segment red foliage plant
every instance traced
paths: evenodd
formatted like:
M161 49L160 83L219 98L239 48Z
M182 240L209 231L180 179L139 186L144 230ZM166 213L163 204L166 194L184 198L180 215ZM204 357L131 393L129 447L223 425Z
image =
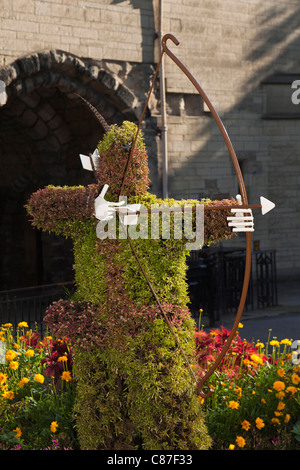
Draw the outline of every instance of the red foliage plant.
M196 352L197 361L199 368L199 375L203 376L211 364L215 361L222 350L230 333L231 332L222 326L220 328L216 328L208 332L201 330L195 332ZM251 364L251 370L253 371L256 365L250 357L258 354L257 349L253 344L241 339L237 332L234 338L227 353L221 362L218 371L227 373L231 377L239 374L242 367L248 370L248 365ZM267 360L266 356L259 356L264 362Z

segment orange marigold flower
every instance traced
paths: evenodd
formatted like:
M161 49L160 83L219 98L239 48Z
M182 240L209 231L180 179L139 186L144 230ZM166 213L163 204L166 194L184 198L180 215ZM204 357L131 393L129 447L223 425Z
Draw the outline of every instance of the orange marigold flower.
M228 403L229 408L234 409L238 409L239 407L239 403L233 400L229 401L229 405Z
M11 350L7 350L5 356L7 361L9 361L14 360L17 356L18 355L15 351Z
M285 371L283 369L279 369L278 368L277 373L280 377L283 377L285 375Z
M291 378L292 382L294 385L298 385L300 381L300 376L296 375L298 374L293 374Z
M256 420L255 419L257 429L262 429L265 425L264 421L261 418L257 417Z
M34 378L35 381L42 384L44 381L44 376L41 374L36 374Z
M242 421L241 425L244 430L248 431L250 427L250 422L246 420Z
M27 349L25 353L26 356L30 357L34 356L35 353L33 349Z
M293 386L290 386L286 388L286 392L288 392L292 394L293 395L297 392L297 388Z
M280 381L275 381L273 384L273 388L278 391L281 391L285 389L285 385L284 382Z
M52 423L51 421L50 428L51 432L54 433L56 432L58 425L59 424L55 421L53 421Z
M14 370L17 370L19 366L19 363L16 361L11 361L9 365L10 368Z
M271 421L272 424L276 425L280 425L280 420L277 418L272 418Z
M72 380L71 373L68 371L64 371L62 374L61 378L66 381L68 382Z
M236 442L239 448L240 447L244 447L245 445L245 439L241 436L237 436L236 441Z
M281 344L285 344L286 345L291 346L292 342L291 340L287 339L283 339L282 341L281 339Z
M20 388L24 386L25 384L29 382L29 379L25 377L23 378L19 381L18 385Z
M285 407L285 402L284 404L281 400L278 404L277 409L278 410L280 411L284 409Z
M15 436L13 437L17 438L21 437L22 433L20 428L19 427L15 427L17 428L13 430L15 432Z
M2 397L6 399L10 399L10 400L14 398L14 392L12 391L5 391L2 395Z
M251 360L257 364L263 364L263 361L261 357L256 354L252 354L250 357Z

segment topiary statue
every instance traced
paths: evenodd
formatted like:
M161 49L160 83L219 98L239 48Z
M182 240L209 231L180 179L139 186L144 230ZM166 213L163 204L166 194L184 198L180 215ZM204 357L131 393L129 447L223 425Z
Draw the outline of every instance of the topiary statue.
M109 184L108 199L115 201L119 190L131 143L138 127L126 120L121 126L112 126L98 145L100 160L96 173L98 182L89 186L67 187L49 186L34 193L26 206L34 227L72 238L74 250L74 270L76 291L72 299L55 302L47 309L45 319L54 335L69 337L75 351L73 367L77 386L76 402L74 411L81 449L149 449L153 450L208 449L211 442L205 424L205 420L191 375L179 349L159 309L126 239L121 237L98 239L96 231L98 222L94 214L94 201L103 185ZM186 240L172 237L165 239L136 238L132 243L140 259L144 260L145 270L154 287L168 318L196 374L194 322L187 307L188 301L186 277ZM139 132L124 189L129 203L138 203L147 208L163 202L168 205L189 203L196 204L200 201L176 201L169 199L164 201L149 193L149 172L143 134ZM205 244L232 235L226 221L227 211L205 214ZM236 202L227 200L222 203L232 205Z

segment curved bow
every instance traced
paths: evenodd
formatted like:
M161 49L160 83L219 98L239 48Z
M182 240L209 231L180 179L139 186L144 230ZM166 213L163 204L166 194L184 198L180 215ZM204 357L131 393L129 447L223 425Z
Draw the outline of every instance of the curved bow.
M243 177L237 157L228 134L218 114L207 96L197 81L189 71L167 46L167 40L170 39L175 45L179 45L179 41L171 34L165 34L162 39L162 50L156 71L139 124L135 140L132 145L131 150L124 173L120 194L122 193L124 183L128 169L129 169L137 136L140 129L141 125L153 86L159 70L164 52L171 58L187 77L194 86L204 100L216 122L220 130L228 149L236 174L239 186L243 207L248 207L248 200ZM229 348L231 343L234 338L242 315L246 300L249 283L251 267L251 233L246 231L246 257L244 279L242 291L239 305L233 326L227 340L213 365L210 368L197 384L197 390L199 395L204 398L208 398L212 394L213 390L209 388L208 392L203 392L203 386L211 376L219 365ZM218 210L218 205L213 208ZM220 209L225 208L220 206Z
M243 205L248 207L248 200L244 180L236 154L228 134L218 114L207 96L199 84L190 72L174 54L169 49L166 43L169 38L175 45L179 45L179 41L171 34L166 34L162 39L162 51L166 53L177 65L188 78L197 90L207 105L219 128L226 144L234 167L238 182ZM240 301L235 320L228 338L216 360L197 385L197 389L200 396L204 398L208 398L212 394L213 390L211 388L206 394L203 390L204 385L214 372L219 365L229 348L231 343L234 338L242 315L246 300L249 283L251 267L251 233L246 231L246 259L243 286Z

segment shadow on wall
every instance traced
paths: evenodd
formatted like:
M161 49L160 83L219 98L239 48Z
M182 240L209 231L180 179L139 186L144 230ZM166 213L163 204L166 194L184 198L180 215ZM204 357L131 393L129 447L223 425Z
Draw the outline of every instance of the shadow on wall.
M253 204L257 204L259 196L263 195L276 203L276 210L263 218L258 214L255 221L256 231L266 248L278 250L278 266L297 268L299 273L300 248L296 238L300 228L300 203L299 185L300 163L299 157L300 143L300 109L291 104L291 84L294 79L300 79L300 7L296 6L288 11L281 6L268 8L264 5L256 12L257 32L249 43L252 48L244 57L245 65L251 72L243 82L232 72L233 87L240 91L241 99L237 100L221 117L231 139L240 163L246 186L249 202ZM213 198L228 197L235 197L238 191L237 183L228 152L214 120L210 114L200 109L199 119L185 120L193 124L194 135L190 139L195 139L191 147L187 147L187 141L175 146L174 151L169 153L170 165L174 164L169 180L169 193L171 197L209 197ZM189 183L184 192L181 190L183 178ZM201 86L201 73L195 77ZM240 68L242 64L238 63L235 67ZM192 74L194 67L189 67Z
M136 0L129 0L130 3L134 9L140 10L140 19L142 38L141 46L142 50L142 59L143 63L154 63L155 60L154 55L155 28L154 23L154 16L153 3L155 0L148 1ZM113 1L110 3L115 5L120 4L128 3L128 0L111 0Z

